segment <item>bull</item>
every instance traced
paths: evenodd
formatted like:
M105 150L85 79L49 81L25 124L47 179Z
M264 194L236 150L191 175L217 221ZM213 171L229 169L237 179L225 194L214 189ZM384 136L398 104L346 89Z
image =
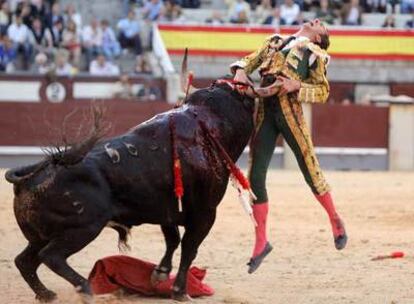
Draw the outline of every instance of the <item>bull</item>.
M189 300L186 290L187 273L200 245L209 232L216 218L216 209L225 193L229 178L229 171L221 155L212 145L205 133L205 128L218 141L233 161L237 160L246 146L253 129L254 100L223 82L191 93L182 106L156 116L122 135L103 140L97 127L86 140L66 150L53 153L37 164L7 171L6 180L14 185L14 212L19 226L29 244L15 259L15 263L21 274L40 301L50 301L57 297L55 293L47 288L38 278L37 269L43 263L51 270L71 283L84 298L91 298L91 291L87 280L74 270L66 260L94 240L106 226L118 230L120 241L125 243L129 228L146 223L160 225L166 244L166 251L151 277L154 281L166 279L172 268L172 255L181 242L181 258L178 272L172 290L172 298L181 301ZM173 117L175 123L176 149L181 161L184 192L181 212L174 192L172 148L169 123ZM183 226L185 231L181 240L178 226Z

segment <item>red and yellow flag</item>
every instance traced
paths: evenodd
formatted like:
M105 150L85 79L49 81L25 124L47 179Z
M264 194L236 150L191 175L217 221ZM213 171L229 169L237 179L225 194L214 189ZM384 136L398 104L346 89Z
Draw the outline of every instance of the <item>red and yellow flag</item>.
M169 54L182 54L187 46L190 50L192 55L219 56L242 56L249 53L261 46L265 38L276 32L270 27L212 26L164 25L158 25L161 37ZM329 54L337 58L360 59L399 60L414 60L414 31L405 30L365 29L333 29L329 31L331 43ZM297 30L293 28L285 28L280 31L280 35L288 35L293 33Z

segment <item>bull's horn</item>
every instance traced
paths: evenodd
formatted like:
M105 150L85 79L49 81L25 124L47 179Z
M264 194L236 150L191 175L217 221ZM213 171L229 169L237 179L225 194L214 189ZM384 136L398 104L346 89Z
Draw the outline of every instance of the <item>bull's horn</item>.
M281 84L279 81L275 81L274 83L266 87L258 88L254 88L254 90L253 91L250 87L246 92L246 94L251 97L253 98L256 97L260 97L262 98L269 97L273 96L277 94L280 88Z
M183 59L181 67L180 80L181 88L184 93L186 90L187 81L188 75L188 48L185 49L185 50Z
M31 177L33 173L39 166L39 164L35 164L35 165L26 166L12 169L8 170L5 174L5 179L9 182L13 184L17 184Z
M191 85L194 76L192 71L188 71L188 48L185 49L185 50L181 68L180 80L182 92L189 94L193 93L199 89Z

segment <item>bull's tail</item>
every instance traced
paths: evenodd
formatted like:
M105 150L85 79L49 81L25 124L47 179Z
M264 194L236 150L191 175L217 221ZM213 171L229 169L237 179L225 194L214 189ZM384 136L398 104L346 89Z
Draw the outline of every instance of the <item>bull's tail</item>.
M128 243L128 239L130 232L130 227L111 221L107 222L107 227L109 227L117 231L119 236L118 243L118 247L120 252L126 252L131 250L131 248Z

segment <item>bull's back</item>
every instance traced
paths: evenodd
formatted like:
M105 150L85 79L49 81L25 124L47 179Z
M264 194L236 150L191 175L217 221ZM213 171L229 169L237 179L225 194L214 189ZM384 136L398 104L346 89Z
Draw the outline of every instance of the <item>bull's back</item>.
M156 116L148 121L141 124L122 135L101 143L90 152L85 161L92 161L97 165L107 181L112 193L112 198L119 214L126 214L135 220L145 222L159 223L160 219L173 222L177 220L176 215L177 204L174 194L173 161L170 120L173 119L176 133L176 144L182 165L184 186L186 190L186 198L195 196L190 191L196 189L195 185L208 175L209 168L208 161L205 157L201 146L199 146L197 136L199 132L199 127L192 111L186 107L180 110L173 110Z

